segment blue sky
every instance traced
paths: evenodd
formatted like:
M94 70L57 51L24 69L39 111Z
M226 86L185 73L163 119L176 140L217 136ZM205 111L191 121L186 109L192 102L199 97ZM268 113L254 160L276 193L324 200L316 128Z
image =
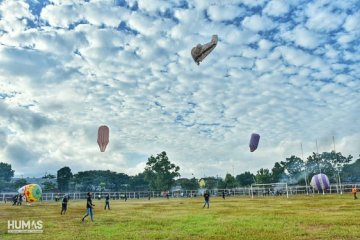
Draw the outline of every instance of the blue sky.
M190 0L150 1L146 0L86 1L69 0L65 1L4 1L0 2L0 161L11 163L17 175L41 176L46 172L55 174L60 167L68 166L75 172L93 169L112 170L133 175L142 171L149 156L166 151L171 161L180 166L182 176L223 176L228 172L237 174L246 171L256 172L259 168L271 168L275 162L283 160L293 154L301 156L301 142L306 157L316 150L316 139L320 152L333 150L333 135L337 151L358 157L360 151L360 0L323 0L313 1L291 0L232 0L226 1L204 0ZM209 42L213 34L217 34L220 40L213 52L198 66L193 62L190 53L192 47ZM97 145L97 128L105 123L110 129L110 142L105 153L101 153ZM259 148L251 154L248 146L250 135L254 132L261 134Z

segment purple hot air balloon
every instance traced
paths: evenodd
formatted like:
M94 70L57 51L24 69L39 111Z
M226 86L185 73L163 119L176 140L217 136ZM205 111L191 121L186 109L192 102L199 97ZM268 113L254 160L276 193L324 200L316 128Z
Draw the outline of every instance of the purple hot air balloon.
M319 173L321 174L314 175L311 180L310 184L315 190L322 191L326 190L330 188L330 183L328 178L325 174Z
M99 127L98 132L98 137L97 141L99 145L101 152L104 152L108 143L109 143L109 128L107 126L103 125Z
M253 152L257 149L260 137L260 135L256 133L253 133L251 136L250 142L249 143L250 151Z

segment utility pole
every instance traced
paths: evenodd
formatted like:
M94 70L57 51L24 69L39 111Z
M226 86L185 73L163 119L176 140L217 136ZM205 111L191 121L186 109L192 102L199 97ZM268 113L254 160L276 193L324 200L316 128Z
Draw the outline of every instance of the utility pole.
M306 162L305 163L303 155L303 151L302 142L301 144L301 149L302 159L303 159L305 166L304 164L305 170L305 177L306 189L306 193L308 196L308 192L307 177Z
M316 140L316 146L317 152L316 157L317 155L317 161L319 161L318 165L319 164L320 175L321 173L321 165L319 159L318 147L317 138ZM322 186L323 190L322 188L323 192L323 196L325 193L324 186L323 188Z
M340 173L340 166L337 166L338 163L336 163L336 165L338 176L338 181L340 189L340 194L343 194L342 189L340 176L339 171ZM335 140L333 135L333 139L334 153L337 161L337 156L335 146Z
M316 140L316 147L317 151L316 156L318 162L319 168L320 174L321 172L321 165L319 160L318 145L317 138Z

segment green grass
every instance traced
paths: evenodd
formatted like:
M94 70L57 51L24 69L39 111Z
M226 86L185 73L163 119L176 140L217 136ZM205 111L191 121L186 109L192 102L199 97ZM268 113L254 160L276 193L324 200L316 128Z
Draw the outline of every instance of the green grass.
M210 202L210 209L202 208L202 198L155 199L147 200L128 200L127 202L116 200L110 202L111 211L103 210L105 200L94 200L94 223L88 217L83 224L81 218L85 212L86 200L70 201L66 215L60 215L61 203L49 202L36 203L31 206L13 206L9 203L0 205L0 239L37 239L64 239L68 240L77 239L264 239L268 240L275 239L360 239L359 221L360 205L360 200L354 201L351 194L341 195L292 196L288 199L281 197L258 197L253 199L246 197L230 197L225 200L219 197L211 197ZM44 232L39 234L13 234L7 233L7 220L42 220L44 225Z

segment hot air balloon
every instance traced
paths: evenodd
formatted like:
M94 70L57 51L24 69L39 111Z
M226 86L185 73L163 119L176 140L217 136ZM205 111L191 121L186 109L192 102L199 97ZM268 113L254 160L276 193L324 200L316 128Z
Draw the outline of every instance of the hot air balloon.
M99 127L98 132L98 136L97 141L100 148L100 151L103 152L105 151L106 147L109 142L109 128L107 126L103 125Z
M203 45L199 44L197 46L192 48L191 53L192 57L197 64L199 65L201 61L203 61L206 56L210 54L216 46L218 41L218 37L217 35L213 35L211 40L212 41L208 43Z
M41 198L42 194L42 190L40 186L37 184L29 184L24 186L19 189L18 188L18 193L24 196L27 203L28 202L33 202L37 201Z
M249 143L250 151L253 152L257 149L260 137L260 135L256 133L253 133L251 136L250 142Z
M330 183L328 178L325 174L319 173L321 174L314 175L311 180L310 184L314 189L318 191L322 191L326 190L330 188Z

